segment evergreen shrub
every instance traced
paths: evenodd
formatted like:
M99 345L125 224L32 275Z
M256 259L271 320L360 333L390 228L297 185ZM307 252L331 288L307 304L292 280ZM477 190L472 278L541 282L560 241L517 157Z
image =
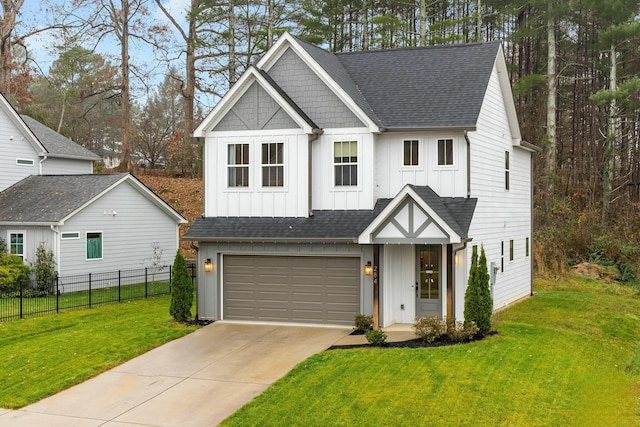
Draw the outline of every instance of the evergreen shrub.
M185 322L191 318L191 307L193 303L193 294L194 290L185 260L179 250L178 250L174 260L171 283L171 296L170 313L177 322Z

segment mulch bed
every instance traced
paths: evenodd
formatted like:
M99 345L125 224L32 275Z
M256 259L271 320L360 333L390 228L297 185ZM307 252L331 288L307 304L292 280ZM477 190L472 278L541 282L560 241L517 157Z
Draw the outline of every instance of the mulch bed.
M465 342L455 342L444 337L433 342L429 343L419 338L395 342L387 342L377 347L390 348L427 348L447 346L459 344L463 344ZM328 350L355 349L353 348L369 348L376 347L369 343L364 344L342 345L334 345L328 348ZM364 335L364 332L360 331L354 331L349 335ZM497 335L497 331L491 331L487 336ZM472 341L477 341L483 339L481 338Z

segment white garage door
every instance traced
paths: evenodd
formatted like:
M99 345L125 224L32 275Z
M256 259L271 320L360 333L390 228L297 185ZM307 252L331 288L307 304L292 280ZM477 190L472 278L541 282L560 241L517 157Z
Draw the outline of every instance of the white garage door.
M224 256L223 273L223 318L230 320L257 320L262 321L331 324L353 325L355 316L360 310L360 258L323 257L247 256Z

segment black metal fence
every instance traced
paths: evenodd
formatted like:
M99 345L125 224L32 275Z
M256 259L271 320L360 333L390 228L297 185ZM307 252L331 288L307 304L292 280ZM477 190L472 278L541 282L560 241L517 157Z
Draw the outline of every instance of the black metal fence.
M91 273L82 275L57 277L49 281L23 281L9 285L5 284L0 290L0 321L59 312L63 310L92 307L103 304L145 298L158 295L169 294L171 289L172 266L161 266L159 267L117 271L102 273ZM188 264L193 284L196 274L195 263Z

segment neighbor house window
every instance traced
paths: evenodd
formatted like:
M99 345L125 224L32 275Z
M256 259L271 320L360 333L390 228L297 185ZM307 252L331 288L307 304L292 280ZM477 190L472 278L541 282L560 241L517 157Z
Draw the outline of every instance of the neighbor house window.
M510 250L509 257L510 261L513 261L514 259L514 240L510 240Z
M525 242L525 256L528 257L529 257L529 237L526 237Z
M20 257L24 260L25 250L25 241L24 243L25 236L25 232L9 232L9 253Z
M17 158L16 161L16 165L27 166L33 166L35 163L33 159L27 159Z
M453 139L438 139L438 165L441 166L449 165L453 165Z
M283 143L264 143L262 146L262 187L283 187L284 180L283 179Z
M505 151L505 190L509 190L510 186L510 182L509 175L510 171L509 158L509 154L511 154L507 151Z
M334 143L334 178L335 186L357 186L357 165L358 159L357 148L357 141L338 141Z
M103 255L102 234L101 232L91 232L86 234L86 259L102 259Z
M403 162L404 166L418 166L418 152L419 140L404 140L404 151Z
M67 233L61 233L61 239L78 239L80 238L80 234L77 232L69 232Z
M228 187L249 187L249 144L228 144Z
M501 241L501 272L504 272L504 241Z

